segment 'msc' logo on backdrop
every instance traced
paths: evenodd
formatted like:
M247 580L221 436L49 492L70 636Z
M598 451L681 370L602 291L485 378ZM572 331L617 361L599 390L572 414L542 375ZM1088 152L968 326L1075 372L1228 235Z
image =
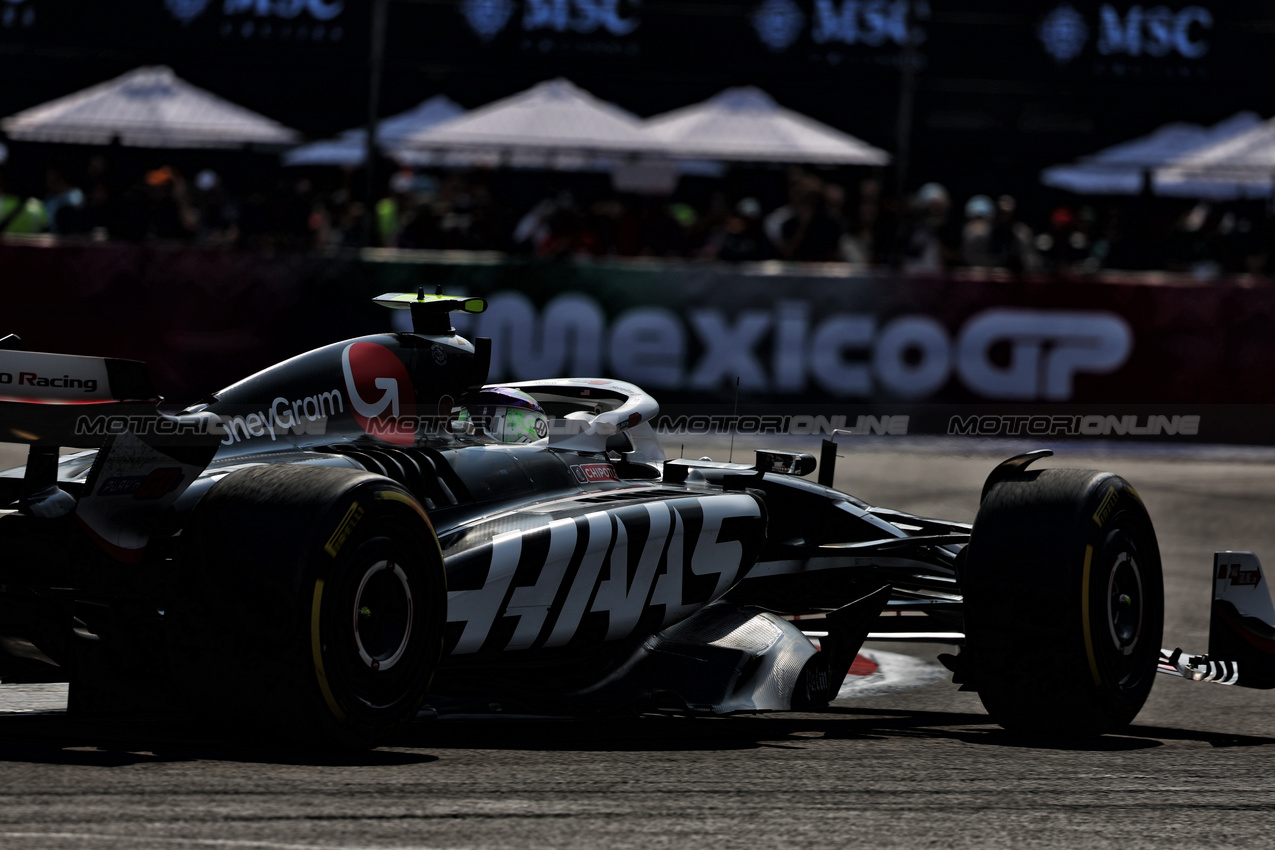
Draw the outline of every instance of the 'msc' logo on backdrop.
M901 47L909 43L918 44L925 40L924 32L913 25L915 21L929 18L930 10L927 0L814 0L809 21L811 38L816 44L861 45L871 47L890 45ZM752 22L760 40L774 52L785 52L795 43L807 26L807 16L794 0L765 0L753 13Z
M621 5L625 0L524 0L521 28L524 32L541 32L589 34L603 33L619 37L630 35L639 25L639 19L630 11L627 15ZM464 0L460 6L461 13L470 27L484 42L491 41L508 26L517 8L515 0ZM637 6L637 0L626 0L629 6Z
M1188 6L1176 11L1164 6L1145 8L1137 4L1123 11L1112 4L1102 4L1095 22L1097 31L1096 51L1100 56L1167 57L1175 54L1184 59L1196 60L1207 54L1209 46L1204 34L1213 29L1214 19L1210 10L1202 6ZM1090 23L1070 5L1064 4L1053 9L1041 22L1038 35L1047 53L1060 64L1066 64L1077 58L1088 44L1092 30Z
M461 13L473 31L484 41L489 41L501 32L507 25L514 11L514 0L465 0L461 5Z
M184 24L189 23L201 15L209 4L209 0L165 0L165 5L172 16Z
M222 15L250 15L260 18L294 19L305 13L319 21L331 21L344 11L345 0L223 0L221 9ZM171 15L183 24L188 24L203 14L214 0L165 0L165 5Z

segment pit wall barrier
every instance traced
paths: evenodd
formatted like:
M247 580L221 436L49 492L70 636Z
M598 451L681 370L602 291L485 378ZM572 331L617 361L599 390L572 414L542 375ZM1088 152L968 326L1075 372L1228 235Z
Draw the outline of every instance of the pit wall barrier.
M1172 406L1225 406L1241 417L1275 403L1275 283L1258 279L1200 281L1161 275L1019 279L995 275L905 276L886 270L680 263L539 262L494 256L369 251L339 255L242 253L198 248L10 239L0 243L0 334L18 333L30 349L146 360L161 392L172 400L192 401L276 361L335 340L389 329L408 317L371 305L370 298L387 291L432 291L488 297L487 313L453 319L462 335L493 338L493 382L565 375L605 375L638 383L668 406L706 404L816 411L827 407L891 416L891 410L931 411L975 405L1034 411L1062 405L1082 417L1085 405L1102 405L1093 415L1120 415L1121 404L1170 416Z

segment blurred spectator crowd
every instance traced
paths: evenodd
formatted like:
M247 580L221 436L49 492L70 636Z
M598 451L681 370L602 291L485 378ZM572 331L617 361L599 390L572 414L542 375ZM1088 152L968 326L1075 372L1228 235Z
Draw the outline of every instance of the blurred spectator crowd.
M956 200L940 183L926 183L905 198L889 196L877 176L835 179L807 170L770 171L770 179L732 193L729 182L696 177L692 189L669 197L617 193L604 175L512 177L493 171L425 173L399 169L388 178L386 194L370 205L361 200L360 174L350 171L292 173L275 169L232 191L217 169L202 167L187 173L172 165L138 170L136 180L116 183L107 154L91 154L73 168L62 162L45 168L42 191L10 191L0 159L0 235L49 233L67 239L174 242L250 250L308 251L373 246L404 249L492 251L543 258L655 257L734 262L767 260L888 266L919 274L963 267L1085 273L1107 270L1161 270L1207 276L1272 273L1273 218L1266 202L1189 203L1144 197L1058 204L1036 220L1025 220L1013 196L984 194Z

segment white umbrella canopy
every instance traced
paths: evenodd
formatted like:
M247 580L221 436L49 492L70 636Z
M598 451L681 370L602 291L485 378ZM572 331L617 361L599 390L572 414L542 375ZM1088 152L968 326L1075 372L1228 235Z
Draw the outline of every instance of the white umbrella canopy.
M1176 122L1164 125L1148 135L1118 144L1083 158L1074 164L1052 166L1041 172L1041 182L1048 186L1081 194L1134 195L1141 193L1146 174L1211 145L1236 136L1260 124L1261 118L1253 112L1240 112L1212 126ZM1154 185L1157 192L1162 190L1157 178Z
M1270 198L1275 192L1275 118L1258 124L1243 132L1198 149L1161 169L1156 176L1157 191L1167 195L1213 199Z
M407 162L420 162L420 153L440 154L444 165L450 156L462 162L480 160L532 167L583 167L589 158L599 154L628 155L660 152L660 146L650 140L636 116L598 99L563 78L541 83L520 93L473 110L461 116L403 138L393 155Z
M0 126L12 140L90 144L108 144L117 139L125 146L164 148L235 148L249 145L276 146L296 144L299 134L283 125L179 79L169 67L151 66L140 68L103 83L23 111L0 121Z
M752 86L728 89L705 101L650 118L645 123L649 137L666 146L669 155L692 158L763 162L862 165L884 165L890 161L889 154L854 137L779 105L766 93Z
M444 95L435 95L411 109L380 121L377 133L378 147L383 150L391 150L399 146L406 138L464 114L464 109ZM284 164L293 166L310 165L330 165L359 166L365 161L367 130L361 127L345 131L336 138L314 142L294 149L284 155Z

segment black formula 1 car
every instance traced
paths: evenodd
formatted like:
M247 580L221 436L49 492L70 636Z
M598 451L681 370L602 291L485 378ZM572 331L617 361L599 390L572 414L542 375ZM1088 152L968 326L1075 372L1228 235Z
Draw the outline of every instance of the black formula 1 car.
M1112 732L1133 721L1159 672L1252 687L1275 687L1275 611L1254 555L1218 553L1210 656L1162 651L1163 590L1156 536L1139 496L1121 477L1105 472L1028 467L1048 450L1012 458L991 470L973 526L878 508L832 488L832 452L818 466L812 454L758 450L752 464L666 458L651 424L657 403L636 386L615 380L574 378L483 388L491 346L455 335L450 311L482 312L484 301L420 293L382 295L381 304L411 311L413 330L343 341L288 359L182 410L162 409L143 363L26 351L15 336L0 341L0 439L29 444L27 465L0 476L0 673L8 680L68 680L71 712L134 712L162 707L357 745L381 742L423 712L499 711L562 714L646 711L709 713L820 709L836 696L865 639L946 643L959 649L939 657L962 688L976 690L995 721L1010 729L1079 735ZM514 394L538 411L528 443L509 443L486 427L475 399ZM60 446L97 447L64 456Z

